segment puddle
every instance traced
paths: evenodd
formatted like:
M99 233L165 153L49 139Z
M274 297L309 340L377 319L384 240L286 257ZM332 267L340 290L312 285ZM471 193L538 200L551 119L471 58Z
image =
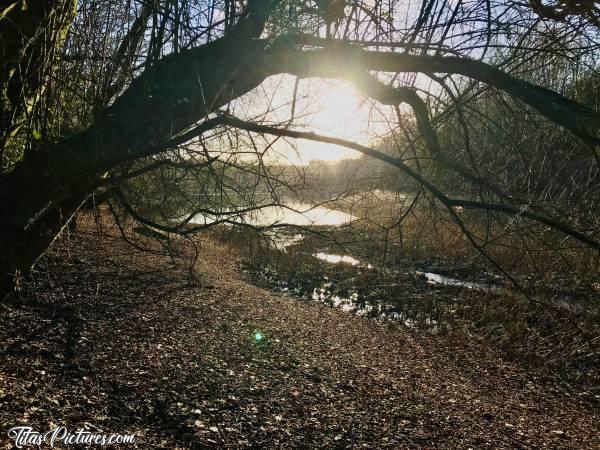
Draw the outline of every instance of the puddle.
M312 300L323 303L335 308L366 318L374 318L380 320L389 320L395 322L399 322L409 327L417 327L419 320L414 316L406 312L400 311L393 305L379 302L375 304L369 301L364 302L360 302L358 293L352 293L349 297L345 298L335 295L331 295L329 289L333 283L326 283L318 288L314 288L312 295ZM425 317L420 321L426 325L428 329L435 332L437 329L437 321L429 317Z
M332 254L321 252L319 252L312 255L314 257L324 261L331 264L337 264L341 263L348 264L354 266L363 265L370 269L373 267L371 264L365 264L359 260L353 257L348 255L344 255Z
M458 294L449 288L456 288L491 291L499 288L486 273L478 278L486 281L467 281L416 268L413 262L407 261L407 267L402 271L399 266L386 270L385 275L369 271L357 272L347 269L334 270L323 268L317 268L306 270L294 270L284 275L269 265L252 266L246 271L256 280L267 285L272 289L290 294L303 299L322 303L365 318L398 322L410 327L423 326L435 332L439 324L428 312L435 309L431 303L431 295L435 296L435 302L450 301ZM351 267L373 269L372 265L351 255L316 252L311 256L330 265L346 265ZM279 239L279 246L287 246L299 243L303 238L302 234L288 235ZM465 271L466 276L473 275L469 271ZM439 288L448 288L447 292Z
M498 288L494 285L468 281L464 281L454 278L430 272L414 271L415 274L426 278L428 284L439 285L462 287L470 289L481 290L493 290ZM352 266L357 266L361 265L370 269L374 268L371 264L362 262L360 260L349 255L332 254L323 252L319 252L312 255L314 257L331 264L348 264Z
M494 290L499 288L494 285L475 282L466 281L462 281L457 279L446 276L441 275L430 272L425 272L415 271L415 275L424 276L429 284L451 286L462 287L470 289L481 290Z

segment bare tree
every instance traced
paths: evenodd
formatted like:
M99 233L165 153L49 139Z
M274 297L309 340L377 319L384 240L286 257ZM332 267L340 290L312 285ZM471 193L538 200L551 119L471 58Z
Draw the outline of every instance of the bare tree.
M151 171L207 169L191 175L199 185L206 182L197 175L218 168L212 158L244 131L255 156L270 148L269 139L260 140L267 145L260 150L252 140L253 135L308 139L344 146L394 165L442 204L475 246L486 251L455 211L458 207L529 220L551 228L592 249L600 250L597 222L589 226L548 205L532 201L531 192L513 191L490 175L485 153L473 151L474 120L492 123L495 114L481 106L492 95L509 110L517 110L553 129L566 130L590 174L597 172L600 116L592 109L560 94L582 77L575 73L567 85L557 88L532 75L542 57L553 58L589 74L595 67L596 34L583 24L577 37L565 42L571 26L541 20L529 7L480 2L458 2L451 8L444 2L424 1L417 10L402 2L354 2L344 7L299 1L198 2L144 1L137 5L96 0L82 2L64 48L62 36L72 18L70 2L56 0L48 6L34 6L26 27L20 1L0 9L3 37L21 36L2 48L8 65L2 71L4 155L9 155L0 179L0 270L8 287L12 278L28 271L82 203L95 190L109 186L127 208L127 194L121 187L124 179L133 179ZM284 74L305 78L345 79L364 94L390 111L390 126L401 127L393 118L410 117L402 144L412 149L410 156L393 155L355 142L294 129L297 88L290 106L291 119L266 124L270 116L235 117L235 104L247 95L255 95L267 78ZM26 105L36 95L58 108L43 116L52 127L41 135ZM63 60L46 59L49 69L36 57L26 55L30 44L38 38ZM25 66L55 82L51 85L19 75L21 85L15 97L7 88ZM459 146L446 146L439 132L451 122L462 128ZM172 225L152 224L170 232L182 232L189 220ZM451 190L443 178L453 176L464 188ZM22 156L22 140L35 144ZM499 145L497 152L514 150L514 145ZM247 186L248 180L231 180L231 185ZM271 178L264 168L258 162L263 178ZM57 73L69 81L58 85ZM231 145L235 153L249 147ZM29 124L16 134L20 122ZM138 213L139 221L150 219Z

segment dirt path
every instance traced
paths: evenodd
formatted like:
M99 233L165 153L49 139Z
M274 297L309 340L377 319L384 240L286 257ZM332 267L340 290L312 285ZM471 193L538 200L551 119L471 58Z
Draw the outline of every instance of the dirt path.
M24 293L0 304L0 439L9 449L6 432L11 426L26 424L43 431L62 424L73 430L87 423L93 431L136 433L139 448L272 447L459 448L600 448L600 413L574 393L532 376L476 345L453 346L440 337L407 328L376 323L316 304L308 304L255 287L242 279L227 249L204 242L199 270L203 286L189 284L181 267L173 269L168 258L141 254L112 236L97 238L87 223L79 234L59 242L40 267L35 286L28 286ZM257 330L265 338L256 343Z

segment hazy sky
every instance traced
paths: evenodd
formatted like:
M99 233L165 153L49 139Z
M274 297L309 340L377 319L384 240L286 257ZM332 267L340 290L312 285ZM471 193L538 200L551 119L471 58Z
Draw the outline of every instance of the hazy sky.
M390 107L383 107L366 98L350 84L345 82L316 79L303 79L299 81L293 129L311 131L329 136L343 138L367 145L389 131L389 127L385 121L385 115L391 112ZM290 120L291 115L295 78L287 75L269 78L255 91L236 102L232 110L236 116L251 120L259 116L264 120L274 123L285 123ZM275 150L268 155L283 162L285 159L294 164L307 164L311 160L335 160L360 156L359 152L336 146L303 140L280 140L273 146Z

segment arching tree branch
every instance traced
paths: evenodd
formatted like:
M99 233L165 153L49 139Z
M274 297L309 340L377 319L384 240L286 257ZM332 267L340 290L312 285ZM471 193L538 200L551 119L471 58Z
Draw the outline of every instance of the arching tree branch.
M534 213L528 207L516 208L510 205L452 198L448 196L433 183L402 161L387 154L363 145L354 142L339 138L325 136L311 132L298 131L263 125L241 120L231 116L224 116L222 118L222 123L236 128L259 133L309 140L343 146L357 151L365 155L378 159L396 167L426 189L448 208L457 207L498 212L510 215L525 217L543 224L574 238L583 243L595 249L600 250L600 242L595 240L564 223L554 219Z
M0 176L0 253L6 256L0 267L2 275L27 268L37 258L72 213L75 206L93 190L100 174L123 163L168 150L175 141L183 141L191 127L194 134L213 128L224 119L210 116L232 100L250 92L271 75L289 73L302 77L312 76L354 79L358 83L367 71L445 73L465 76L502 90L532 107L548 118L570 130L594 148L600 141L596 134L600 118L595 112L546 89L518 79L494 67L479 61L453 56L416 55L404 53L371 51L345 44L336 44L321 48L308 47L296 36L284 36L274 39L260 39L266 20L277 1L252 0L236 24L226 36L208 44L164 57L138 77L91 127L83 132L46 145L19 163L12 172ZM491 209L511 214L519 214L552 226L597 249L598 243L560 223L522 208L451 199L416 172L407 172L449 206ZM370 85L371 94L383 103L398 104L399 100L408 102L413 108L432 154L440 151L427 127L426 113L415 92ZM366 155L374 150L360 147ZM410 167L400 165L406 172Z

